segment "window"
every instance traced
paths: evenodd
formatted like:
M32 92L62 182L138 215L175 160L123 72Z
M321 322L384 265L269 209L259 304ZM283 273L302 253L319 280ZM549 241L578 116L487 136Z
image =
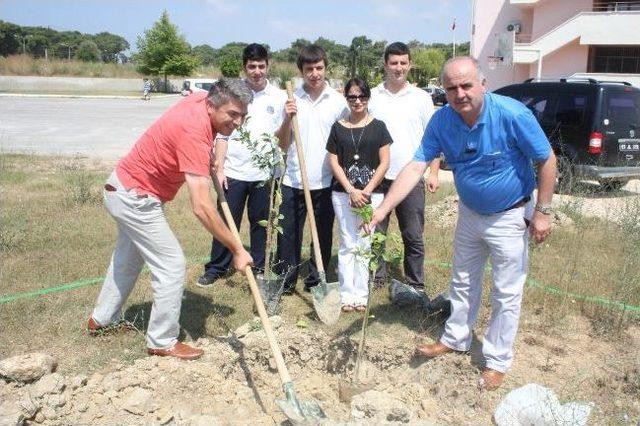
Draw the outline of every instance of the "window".
M633 74L640 73L640 46L592 46L590 50L590 58L588 72L599 73L626 73Z
M640 124L640 95L634 92L624 92L620 93L613 93L609 94L606 107L607 107L607 112L605 118L610 119L613 125L620 123L628 123L632 125L639 126Z

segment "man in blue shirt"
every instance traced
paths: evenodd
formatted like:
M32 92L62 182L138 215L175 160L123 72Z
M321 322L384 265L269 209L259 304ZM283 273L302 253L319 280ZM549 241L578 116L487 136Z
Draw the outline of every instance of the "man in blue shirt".
M441 77L449 105L436 112L429 123L413 161L404 167L373 217L372 225L379 223L407 194L424 173L429 163L443 153L453 172L455 184L460 199L450 291L451 313L440 341L434 344L419 345L416 350L421 356L434 357L455 351L469 351L474 327L481 301L483 270L490 256L493 268L493 285L491 293L492 314L483 342L485 365L480 382L481 387L491 390L500 386L513 358L512 348L518 325L524 283L526 279L528 235L527 227L536 242L541 243L551 232L550 214L556 171L556 159L547 139L531 112L522 104L509 98L486 92L484 78L475 58L457 57L445 62ZM533 163L538 167L538 192L535 207L531 199L536 184Z

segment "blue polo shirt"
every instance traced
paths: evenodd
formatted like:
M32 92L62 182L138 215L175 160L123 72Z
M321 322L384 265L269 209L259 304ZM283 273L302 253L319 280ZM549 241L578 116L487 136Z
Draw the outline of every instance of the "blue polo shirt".
M483 109L475 125L470 128L456 111L449 106L443 107L433 115L422 138L421 145L415 153L414 160L421 162L430 162L442 152L452 169L456 188L461 200L467 207L480 214L493 214L509 208L527 196L531 195L535 185L533 162L545 161L552 151L549 142L532 113L521 103L511 98L487 92L484 96Z

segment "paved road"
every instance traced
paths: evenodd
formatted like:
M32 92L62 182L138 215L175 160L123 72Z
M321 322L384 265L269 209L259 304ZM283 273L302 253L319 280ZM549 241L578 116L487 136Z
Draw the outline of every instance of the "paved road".
M135 99L39 98L7 97L0 98L0 151L60 155L77 155L108 159L115 159L125 155L133 144L146 128L168 108L179 100L180 96L157 98L147 102Z

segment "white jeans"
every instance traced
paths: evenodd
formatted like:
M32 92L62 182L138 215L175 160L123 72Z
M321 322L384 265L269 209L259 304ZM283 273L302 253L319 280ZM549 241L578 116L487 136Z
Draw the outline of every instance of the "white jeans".
M340 240L338 255L339 280L341 297L341 304L346 305L366 305L368 297L369 270L367 261L361 257L356 255L357 250L368 250L370 246L370 236L361 236L362 231L360 227L363 221L351 210L349 194L335 191L332 194L332 201L337 222L339 226ZM382 202L384 194L373 193L371 197L372 207L377 208Z
M117 191L104 191L105 206L118 225L118 236L114 252L92 316L101 325L107 325L121 318L121 310L134 286L145 261L151 272L153 296L153 302L147 332L147 347L152 348L170 348L176 343L179 332L179 320L186 267L184 254L164 215L163 206L160 200L152 196L141 198L136 195L135 190L125 190L114 171L106 182L117 189Z
M493 281L491 292L491 318L483 340L482 350L487 367L504 373L511 365L513 357L513 345L517 331L520 313L523 288L526 279L528 255L528 231L524 218L531 218L532 201L525 206L490 215L480 215L467 208L463 203L459 203L459 215L455 233L453 265L450 292L452 313L446 324L441 340L445 345L459 351L466 351L470 349L473 327L476 321L481 301L483 274L487 259L491 258Z

